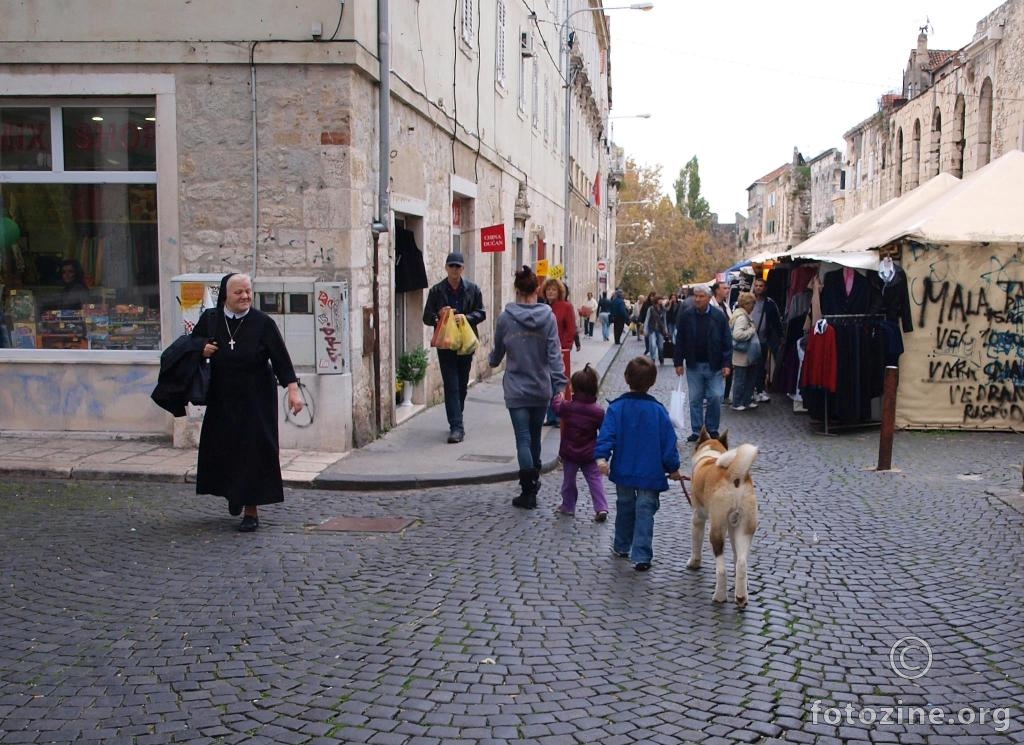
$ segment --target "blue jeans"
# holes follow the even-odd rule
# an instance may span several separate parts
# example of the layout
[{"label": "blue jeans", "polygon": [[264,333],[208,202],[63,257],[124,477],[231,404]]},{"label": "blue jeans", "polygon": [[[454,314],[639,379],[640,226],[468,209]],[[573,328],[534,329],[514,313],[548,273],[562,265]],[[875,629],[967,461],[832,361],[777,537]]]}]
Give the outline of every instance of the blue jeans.
[{"label": "blue jeans", "polygon": [[541,469],[541,433],[547,406],[515,407],[508,409],[513,428],[516,444],[518,464],[520,470]]},{"label": "blue jeans", "polygon": [[633,563],[651,563],[653,556],[653,539],[654,517],[660,506],[660,497],[657,491],[649,489],[640,489],[616,484],[616,513],[613,549],[616,553],[627,554]]},{"label": "blue jeans", "polygon": [[446,414],[450,430],[464,431],[463,416],[464,405],[468,390],[469,377],[472,366],[473,355],[459,355],[452,350],[438,349],[437,353],[443,384]]},{"label": "blue jeans", "polygon": [[755,368],[752,366],[739,366],[733,368],[732,401],[734,406],[747,406],[751,403],[755,373]]},{"label": "blue jeans", "polygon": [[601,324],[602,336],[604,341],[608,341],[609,337],[611,321],[609,312],[599,313],[599,319]]},{"label": "blue jeans", "polygon": [[656,362],[660,362],[661,350],[664,343],[664,336],[658,331],[648,331],[647,338],[647,351],[650,357]]},{"label": "blue jeans", "polygon": [[693,434],[699,434],[703,425],[710,432],[719,432],[722,400],[724,396],[725,382],[721,367],[712,368],[709,363],[686,364],[686,374],[689,398],[691,427]]}]

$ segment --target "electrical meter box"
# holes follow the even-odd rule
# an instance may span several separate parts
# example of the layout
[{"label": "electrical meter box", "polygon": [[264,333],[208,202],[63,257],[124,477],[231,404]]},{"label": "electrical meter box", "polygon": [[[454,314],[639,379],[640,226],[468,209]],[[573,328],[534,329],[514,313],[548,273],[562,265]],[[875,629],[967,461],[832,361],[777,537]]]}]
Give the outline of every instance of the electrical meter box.
[{"label": "electrical meter box", "polygon": [[206,309],[215,307],[223,273],[189,273],[171,277],[171,285],[175,300],[175,315],[173,325],[174,339],[179,335],[191,333],[199,318]]},{"label": "electrical meter box", "polygon": [[317,281],[316,277],[274,277],[258,276],[253,279],[254,307],[270,315],[278,326],[295,367],[313,367],[315,358],[314,346],[315,332],[314,301],[314,286]]}]

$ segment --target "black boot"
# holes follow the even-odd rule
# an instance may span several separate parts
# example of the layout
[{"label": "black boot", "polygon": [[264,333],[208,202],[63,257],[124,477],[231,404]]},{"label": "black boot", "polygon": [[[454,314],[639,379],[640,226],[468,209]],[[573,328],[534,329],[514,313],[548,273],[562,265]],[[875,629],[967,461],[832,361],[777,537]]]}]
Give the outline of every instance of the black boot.
[{"label": "black boot", "polygon": [[520,495],[513,499],[512,504],[516,507],[526,509],[533,509],[537,507],[537,501],[536,497],[539,489],[539,469],[520,469],[519,474],[519,482],[521,489]]}]

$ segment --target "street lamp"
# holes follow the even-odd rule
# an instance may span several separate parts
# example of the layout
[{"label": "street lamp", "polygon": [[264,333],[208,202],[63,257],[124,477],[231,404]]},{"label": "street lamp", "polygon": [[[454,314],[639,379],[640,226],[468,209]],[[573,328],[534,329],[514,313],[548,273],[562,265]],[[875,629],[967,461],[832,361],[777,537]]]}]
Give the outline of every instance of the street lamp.
[{"label": "street lamp", "polygon": [[567,14],[559,32],[563,55],[563,79],[565,86],[565,129],[564,150],[565,162],[563,178],[564,182],[564,215],[562,252],[566,254],[569,248],[571,225],[571,112],[574,75],[570,67],[569,21],[572,17],[581,13],[620,10],[651,10],[654,6],[654,2],[638,2],[627,5],[604,7],[582,8]]}]

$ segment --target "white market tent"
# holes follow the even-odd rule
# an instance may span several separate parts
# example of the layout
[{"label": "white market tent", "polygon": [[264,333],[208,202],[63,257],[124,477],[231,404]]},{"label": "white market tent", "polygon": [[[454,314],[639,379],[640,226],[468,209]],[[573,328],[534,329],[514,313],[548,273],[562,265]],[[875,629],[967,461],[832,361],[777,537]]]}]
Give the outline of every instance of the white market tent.
[{"label": "white market tent", "polygon": [[[903,238],[925,243],[1017,243],[1024,240],[1024,152],[1013,150],[957,182],[954,186],[911,213],[899,215],[899,219],[876,222],[857,245],[861,247],[879,247]],[[912,194],[925,188],[926,184]]]},{"label": "white market tent", "polygon": [[825,261],[862,269],[877,268],[879,259],[876,249],[888,241],[878,242],[877,235],[887,235],[895,225],[902,225],[909,216],[917,214],[923,207],[930,205],[961,183],[960,179],[947,173],[942,173],[919,187],[870,211],[860,214],[848,221],[834,225],[792,248],[783,255],[792,258]]}]

